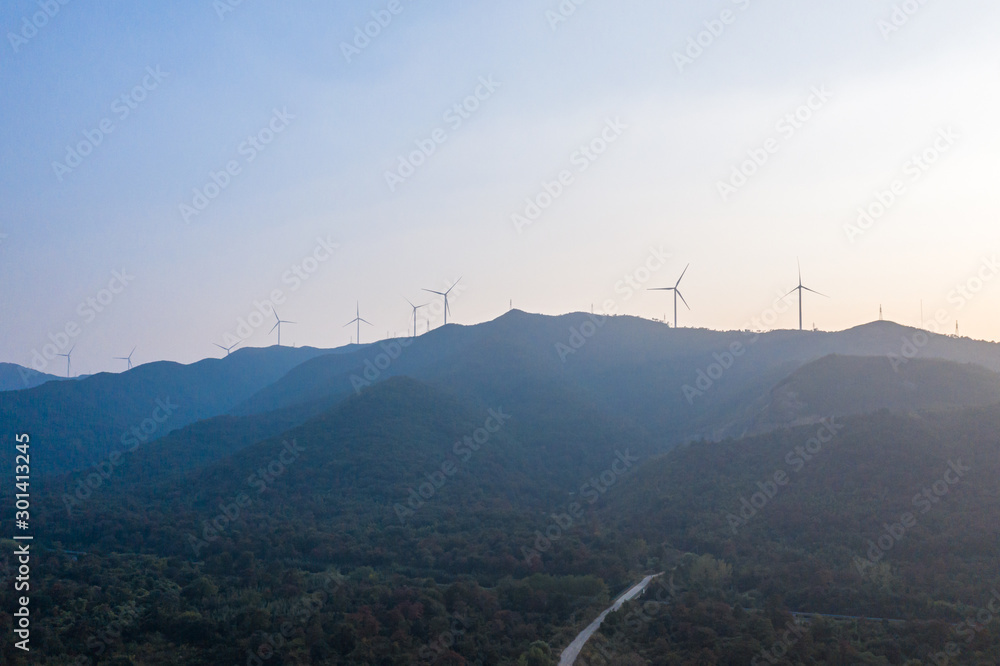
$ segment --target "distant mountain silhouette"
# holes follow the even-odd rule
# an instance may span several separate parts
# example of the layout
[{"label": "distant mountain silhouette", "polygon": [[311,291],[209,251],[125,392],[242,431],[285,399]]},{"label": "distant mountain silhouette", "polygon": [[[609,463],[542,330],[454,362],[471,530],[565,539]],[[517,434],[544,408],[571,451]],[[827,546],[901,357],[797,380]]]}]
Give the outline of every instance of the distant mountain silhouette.
[{"label": "distant mountain silhouette", "polygon": [[[992,375],[925,364],[928,358],[969,363],[993,370],[1000,369],[1000,345],[936,335],[886,322],[876,322],[841,332],[774,331],[760,334],[672,328],[636,317],[596,317],[582,313],[551,317],[514,310],[492,321],[473,326],[447,325],[414,339],[399,339],[332,350],[280,347],[243,349],[222,360],[210,359],[187,366],[166,362],[146,364],[124,374],[101,374],[75,382],[51,382],[28,390],[0,393],[0,415],[55,449],[40,457],[36,473],[60,473],[94,464],[127,442],[134,445],[133,428],[149,441],[197,421],[224,415],[249,416],[284,410],[272,423],[301,423],[365,388],[397,375],[409,376],[479,405],[504,404],[541,419],[526,432],[542,432],[553,411],[548,401],[562,401],[613,422],[638,436],[650,453],[700,436],[715,439],[782,425],[810,415],[778,413],[794,395],[826,387],[819,412],[838,404],[837,413],[857,413],[880,405],[893,408],[980,404],[1000,399]],[[874,366],[904,379],[897,389],[919,380],[923,388],[911,396],[874,391],[872,401],[860,399],[851,382],[872,385]],[[773,389],[803,366],[829,355],[882,357],[875,364],[841,362],[837,368],[816,364],[808,381],[806,370],[772,396]],[[143,424],[151,429],[159,400],[176,405],[153,433],[142,433]],[[221,448],[206,447],[206,461],[232,450],[221,444]],[[233,442],[248,443],[247,436],[234,434]],[[170,466],[166,457],[156,467]],[[823,372],[832,373],[824,385]]]},{"label": "distant mountain silhouette", "polygon": [[66,379],[66,378],[40,372],[33,369],[10,363],[0,363],[0,391],[11,391],[32,388],[49,381]]},{"label": "distant mountain silhouette", "polygon": [[780,426],[815,422],[824,417],[867,413],[884,409],[905,412],[936,408],[947,408],[1000,403],[1000,374],[978,365],[933,359],[914,358],[904,363],[885,356],[868,357],[831,354],[801,367],[780,383],[770,392],[755,429],[765,430]]},{"label": "distant mountain silhouette", "polygon": [[[297,636],[325,659],[366,664],[387,653],[408,664],[435,631],[455,609],[475,614],[468,636],[513,642],[515,658],[540,636],[564,645],[578,629],[582,612],[649,572],[670,570],[687,589],[670,603],[670,614],[706,601],[730,621],[752,626],[773,610],[760,635],[769,643],[785,609],[938,620],[944,633],[994,582],[998,484],[999,345],[930,334],[884,322],[835,333],[781,331],[759,334],[678,329],[631,317],[539,316],[516,311],[483,325],[442,327],[420,337],[336,349],[250,349],[193,365],[149,364],[129,372],[0,393],[0,417],[32,435],[32,520],[41,527],[38,550],[56,551],[43,568],[52,616],[100,627],[74,600],[100,591],[102,603],[134,602],[142,618],[115,651],[126,655],[138,643],[163,655],[198,654],[201,663],[239,663],[320,573],[343,571],[339,590]],[[927,487],[939,500],[900,533],[903,511],[921,511],[913,496]],[[713,644],[713,634],[688,635],[679,625],[667,648]],[[69,652],[79,651],[68,623],[54,628]],[[863,565],[873,543],[888,543],[889,555]],[[123,436],[138,444],[110,467],[108,452],[121,450]],[[748,645],[732,663],[746,663],[759,648]],[[920,654],[918,626],[906,654]],[[12,513],[0,528],[14,534]],[[834,414],[836,430],[818,421]],[[871,625],[885,636],[896,629]]]},{"label": "distant mountain silhouette", "polygon": [[[887,322],[876,322],[840,332],[776,331],[758,334],[669,328],[659,323],[627,316],[601,318],[581,313],[552,317],[513,310],[491,322],[469,327],[450,325],[421,336],[404,348],[393,342],[373,344],[338,356],[322,356],[306,362],[238,407],[235,413],[259,413],[292,405],[312,404],[319,411],[353,393],[356,387],[400,374],[443,384],[486,400],[514,394],[531,385],[559,384],[612,415],[675,443],[696,437],[717,438],[741,434],[760,424],[758,414],[763,396],[802,365],[831,354],[891,358],[903,369],[911,359],[937,359],[976,364],[993,371],[1000,371],[1000,345],[937,335]],[[965,404],[988,402],[967,391]]]},{"label": "distant mountain silhouette", "polygon": [[76,381],[49,382],[30,389],[0,393],[0,420],[10,425],[0,437],[0,460],[6,475],[11,469],[13,432],[25,432],[31,435],[36,456],[32,468],[33,475],[60,473],[94,464],[105,458],[112,452],[150,441],[191,423],[223,414],[303,361],[331,351],[311,348],[244,348],[223,359],[206,359],[190,365],[162,362],[144,364],[122,374],[102,373]]}]

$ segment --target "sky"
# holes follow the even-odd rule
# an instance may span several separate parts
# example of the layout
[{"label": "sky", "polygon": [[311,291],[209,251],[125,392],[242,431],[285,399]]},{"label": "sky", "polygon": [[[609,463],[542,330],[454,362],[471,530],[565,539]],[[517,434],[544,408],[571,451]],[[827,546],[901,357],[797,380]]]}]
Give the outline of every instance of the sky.
[{"label": "sky", "polygon": [[342,3],[186,0],[156,6],[125,0],[85,5],[78,0],[10,0],[0,11],[0,359],[62,375],[72,345],[74,374],[124,370],[123,357],[135,346],[134,362],[196,360],[225,353],[212,345],[268,346],[277,342],[269,300],[276,297],[283,345],[336,347],[354,340],[356,308],[360,308],[362,343],[410,332],[413,304],[434,304],[418,311],[418,330],[442,325],[441,298],[421,289],[443,290],[462,277],[450,298],[450,323],[472,324],[493,319],[510,308],[549,314],[591,310],[672,320],[672,294],[648,288],[672,286],[685,268],[679,325],[717,329],[797,327],[793,289],[800,260],[803,284],[826,295],[804,294],[804,326],[837,331],[879,318],[932,328],[988,340],[1000,339],[998,155],[1000,151],[1000,6],[978,0],[844,0],[816,2],[745,0],[509,0],[503,3],[402,0]]}]

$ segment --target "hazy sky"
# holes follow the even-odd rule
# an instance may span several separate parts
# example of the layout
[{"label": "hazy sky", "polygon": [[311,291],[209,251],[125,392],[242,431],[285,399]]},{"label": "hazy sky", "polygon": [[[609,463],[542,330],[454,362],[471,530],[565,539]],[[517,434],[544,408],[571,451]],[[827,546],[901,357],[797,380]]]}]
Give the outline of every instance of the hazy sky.
[{"label": "hazy sky", "polygon": [[[979,0],[652,1],[351,2],[232,0],[162,3],[10,0],[0,7],[0,359],[25,364],[67,325],[75,333],[73,367],[79,373],[124,369],[117,357],[138,346],[133,361],[191,361],[213,354],[272,291],[281,290],[282,343],[333,347],[351,341],[356,300],[373,327],[362,331],[362,341],[406,332],[412,318],[404,297],[418,303],[463,275],[462,290],[452,301],[452,322],[468,324],[495,318],[509,307],[552,314],[588,309],[611,298],[618,312],[659,318],[671,309],[670,294],[644,288],[672,285],[687,263],[681,326],[741,328],[796,284],[796,257],[801,257],[804,283],[831,298],[806,294],[805,325],[839,330],[877,318],[880,303],[887,318],[913,325],[939,311],[948,330],[990,340],[1000,335],[1000,266],[992,263],[999,244],[1000,5]],[[271,324],[253,320],[246,346],[272,345]],[[526,199],[548,206],[527,225],[511,216],[534,214]],[[794,306],[780,315],[773,327],[797,326]],[[887,212],[859,226],[858,208]],[[44,369],[64,373],[63,358]]]}]

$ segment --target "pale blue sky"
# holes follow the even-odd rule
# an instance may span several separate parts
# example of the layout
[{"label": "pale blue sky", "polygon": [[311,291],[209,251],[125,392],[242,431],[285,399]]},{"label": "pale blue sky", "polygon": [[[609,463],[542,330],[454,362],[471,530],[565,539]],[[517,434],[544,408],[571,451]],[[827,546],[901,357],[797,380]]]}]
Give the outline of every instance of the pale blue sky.
[{"label": "pale blue sky", "polygon": [[[513,305],[532,312],[563,313],[613,299],[618,312],[658,318],[670,309],[669,295],[615,286],[661,246],[673,257],[642,286],[670,286],[688,262],[681,325],[741,328],[794,285],[796,256],[801,256],[805,283],[832,298],[806,298],[805,324],[834,330],[873,320],[883,303],[887,318],[916,325],[920,305],[975,338],[1000,339],[1000,278],[965,299],[954,289],[978,274],[998,246],[1000,115],[1000,6],[979,1],[926,2],[886,37],[878,25],[904,4],[881,0],[657,2],[587,0],[553,30],[545,12],[558,11],[558,1],[479,3],[399,1],[400,12],[348,63],[340,47],[390,2],[329,3],[244,1],[221,19],[210,0],[148,7],[142,2],[66,3],[27,38],[15,38],[41,9],[37,2],[13,0],[0,7],[0,235],[0,359],[24,364],[67,324],[79,325],[73,364],[78,373],[122,369],[118,357],[137,345],[136,362],[165,359],[189,362],[208,355],[275,289],[282,289],[283,344],[338,346],[351,340],[355,301],[374,326],[361,340],[407,331],[411,315],[403,297],[425,303],[420,287],[439,289],[461,274],[464,289],[452,302],[452,322],[467,324],[492,319]],[[439,127],[447,138],[413,174],[391,192],[384,175]],[[535,222],[518,233],[511,219],[565,169],[573,180]],[[204,211],[185,222],[178,208],[234,160],[240,171]],[[725,202],[717,184],[772,137],[777,151]],[[851,240],[844,228],[898,178],[902,192],[881,219]],[[56,174],[53,165],[105,120],[113,129],[73,171]],[[300,287],[282,275],[317,249],[317,236],[340,246]],[[573,153],[615,118],[625,127],[584,172]],[[240,144],[269,125],[276,108],[294,116],[251,163]],[[93,319],[78,305],[97,295],[122,268],[135,279]],[[729,23],[681,72],[674,57],[726,10]],[[480,76],[500,83],[457,128],[443,114],[478,90]],[[823,86],[831,94],[790,137],[777,124]],[[950,127],[948,149],[916,179],[906,163]],[[166,76],[123,116],[121,101],[157,67]],[[244,344],[274,344],[262,324]],[[775,327],[796,326],[794,307],[780,316]],[[64,372],[63,358],[45,369]]]}]

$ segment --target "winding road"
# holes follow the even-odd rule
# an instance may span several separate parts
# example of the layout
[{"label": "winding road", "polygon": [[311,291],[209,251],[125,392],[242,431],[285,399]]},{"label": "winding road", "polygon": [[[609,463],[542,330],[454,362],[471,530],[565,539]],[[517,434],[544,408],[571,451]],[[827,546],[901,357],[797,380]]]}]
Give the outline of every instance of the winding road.
[{"label": "winding road", "polygon": [[605,610],[572,641],[563,651],[560,657],[559,666],[573,666],[578,655],[591,636],[597,631],[608,614],[619,610],[624,603],[637,597],[653,579],[663,574],[647,575],[643,580],[619,596],[611,606]]}]

